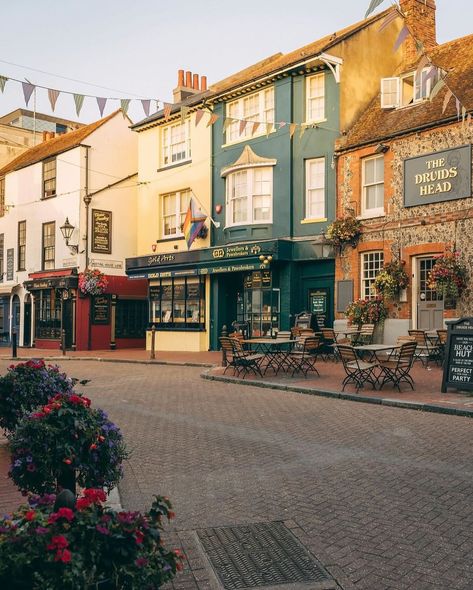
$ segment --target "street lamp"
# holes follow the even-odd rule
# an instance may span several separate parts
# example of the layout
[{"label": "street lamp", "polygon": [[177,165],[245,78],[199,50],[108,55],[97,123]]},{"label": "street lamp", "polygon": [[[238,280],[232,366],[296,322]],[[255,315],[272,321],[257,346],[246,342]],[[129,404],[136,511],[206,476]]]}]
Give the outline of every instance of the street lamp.
[{"label": "street lamp", "polygon": [[327,238],[323,233],[312,243],[316,258],[331,258],[334,254],[332,241]]},{"label": "street lamp", "polygon": [[60,228],[60,229],[66,244],[69,248],[72,254],[77,254],[79,251],[79,246],[74,244],[70,244],[69,241],[74,231],[75,227],[69,221],[67,216],[65,222]]}]

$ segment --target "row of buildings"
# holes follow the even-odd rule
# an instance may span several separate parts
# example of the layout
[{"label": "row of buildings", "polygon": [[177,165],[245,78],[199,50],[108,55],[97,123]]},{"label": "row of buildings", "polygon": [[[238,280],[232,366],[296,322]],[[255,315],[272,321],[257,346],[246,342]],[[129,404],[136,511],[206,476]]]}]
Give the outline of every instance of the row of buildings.
[{"label": "row of buildings", "polygon": [[[23,346],[59,348],[62,336],[66,348],[150,347],[150,326],[157,328],[156,348],[163,350],[216,350],[223,325],[246,321],[254,335],[290,328],[297,313],[307,310],[327,325],[343,320],[347,304],[360,297],[373,297],[372,283],[384,264],[395,258],[403,261],[410,277],[408,288],[391,304],[384,337],[389,340],[411,327],[441,328],[446,317],[468,314],[472,299],[468,288],[454,304],[447,305],[426,280],[437,255],[449,248],[460,250],[470,264],[473,251],[468,237],[471,220],[471,143],[473,128],[468,114],[473,108],[473,45],[471,36],[438,46],[435,31],[435,4],[433,0],[400,0],[400,12],[396,6],[288,54],[276,54],[207,88],[206,78],[180,70],[173,104],[133,126],[119,111],[92,124],[42,142],[0,169],[0,329],[7,341],[15,329]],[[331,222],[348,214],[361,221],[362,237],[353,247],[337,249],[324,237]],[[78,288],[79,272],[96,267],[108,277],[107,291],[98,297],[82,296]],[[182,225],[192,199],[207,217],[205,228],[188,249]]]}]

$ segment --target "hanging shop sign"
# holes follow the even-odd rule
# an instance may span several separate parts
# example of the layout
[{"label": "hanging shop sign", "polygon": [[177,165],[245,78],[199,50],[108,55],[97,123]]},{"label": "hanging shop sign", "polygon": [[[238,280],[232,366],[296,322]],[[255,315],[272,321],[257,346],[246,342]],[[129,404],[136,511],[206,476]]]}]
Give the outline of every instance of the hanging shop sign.
[{"label": "hanging shop sign", "polygon": [[404,206],[409,207],[463,198],[471,196],[471,144],[453,149],[445,150],[404,160]]},{"label": "hanging shop sign", "polygon": [[102,210],[92,209],[92,241],[91,250],[93,253],[112,254],[112,212]]},{"label": "hanging shop sign", "polygon": [[446,393],[448,387],[465,390],[473,390],[473,317],[468,317],[453,321],[446,322],[448,327],[447,341],[446,345],[441,392]]}]

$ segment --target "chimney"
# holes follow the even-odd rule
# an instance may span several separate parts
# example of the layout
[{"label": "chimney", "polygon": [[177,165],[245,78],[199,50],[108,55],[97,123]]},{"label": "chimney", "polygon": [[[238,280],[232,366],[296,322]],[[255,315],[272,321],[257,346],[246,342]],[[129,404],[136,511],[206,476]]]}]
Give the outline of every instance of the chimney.
[{"label": "chimney", "polygon": [[195,90],[199,90],[199,75],[197,74],[193,74],[193,81],[192,88]]},{"label": "chimney", "polygon": [[203,92],[207,90],[207,77],[205,76],[201,76],[201,91]]},{"label": "chimney", "polygon": [[436,36],[436,7],[435,0],[400,0],[400,8],[405,17],[407,26],[411,34],[404,41],[402,46],[404,60],[406,64],[412,64],[418,61],[419,55],[416,45],[416,41],[422,43],[424,50],[428,51],[437,45]]},{"label": "chimney", "polygon": [[190,71],[186,71],[185,74],[183,68],[178,71],[178,81],[177,86],[173,91],[173,96],[174,104],[181,102],[186,98],[194,94],[198,94],[203,91],[207,90],[207,80],[206,76],[201,76],[200,87],[199,89],[199,74],[194,74]]}]

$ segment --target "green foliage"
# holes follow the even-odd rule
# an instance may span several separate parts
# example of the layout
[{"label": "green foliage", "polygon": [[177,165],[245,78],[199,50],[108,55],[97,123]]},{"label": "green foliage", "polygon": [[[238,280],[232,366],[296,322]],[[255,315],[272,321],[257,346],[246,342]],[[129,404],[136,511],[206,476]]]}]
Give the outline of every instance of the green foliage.
[{"label": "green foliage", "polygon": [[12,431],[16,428],[18,421],[35,407],[41,404],[45,404],[50,397],[57,393],[72,393],[73,382],[65,374],[60,372],[57,366],[45,365],[44,360],[32,360],[10,366],[6,375],[0,377],[0,426],[8,431]]},{"label": "green foliage", "polygon": [[31,497],[29,506],[23,506],[13,515],[0,518],[0,587],[11,590],[71,590],[99,588],[139,590],[160,588],[164,583],[173,579],[177,571],[182,569],[180,552],[165,548],[161,535],[163,520],[175,516],[168,498],[157,496],[148,513],[117,511],[102,506],[106,495],[101,489],[86,489],[77,501],[75,509],[65,508],[53,509],[54,496]]},{"label": "green foliage", "polygon": [[354,247],[356,246],[362,233],[361,222],[353,215],[348,215],[345,217],[337,219],[328,226],[326,234],[327,238],[331,240],[336,247],[341,248],[346,244],[350,244]]},{"label": "green foliage", "polygon": [[435,263],[428,277],[428,283],[430,288],[434,289],[445,298],[457,298],[465,288],[467,284],[468,273],[466,265],[460,260],[460,252],[456,251],[446,251],[445,253],[436,257]]},{"label": "green foliage", "polygon": [[383,297],[379,295],[371,299],[359,299],[349,304],[345,312],[345,315],[348,319],[350,324],[360,326],[367,323],[372,324],[382,323],[387,317],[388,314]]},{"label": "green foliage", "polygon": [[400,290],[407,288],[409,282],[409,278],[405,268],[405,261],[392,261],[384,265],[383,270],[375,277],[374,285],[376,292],[384,296],[385,299],[393,299],[398,295]]},{"label": "green foliage", "polygon": [[117,426],[111,422],[101,409],[92,409],[88,398],[74,394],[57,394],[45,405],[23,418],[10,438],[10,446],[12,453],[12,461],[9,474],[20,490],[41,493],[56,491],[57,479],[67,470],[73,470],[77,476],[77,482],[83,487],[102,487],[110,489],[117,484],[122,474],[121,464],[127,455],[121,433]]}]

